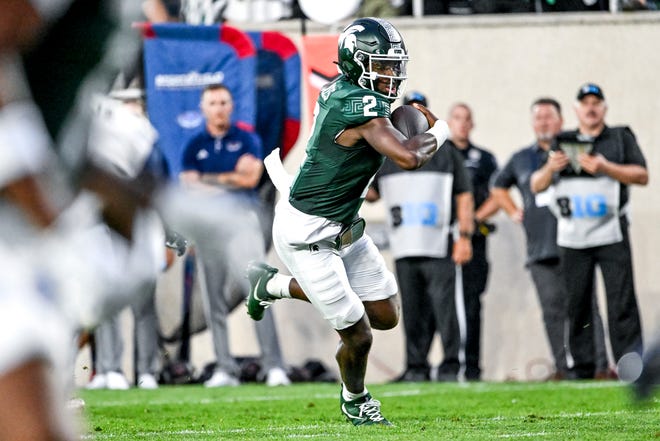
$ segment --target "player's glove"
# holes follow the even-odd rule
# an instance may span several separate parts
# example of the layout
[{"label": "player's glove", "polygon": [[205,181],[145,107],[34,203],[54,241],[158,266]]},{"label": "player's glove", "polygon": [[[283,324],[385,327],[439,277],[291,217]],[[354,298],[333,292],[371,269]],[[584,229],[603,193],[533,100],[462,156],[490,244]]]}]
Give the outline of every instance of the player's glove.
[{"label": "player's glove", "polygon": [[188,241],[181,235],[175,231],[168,229],[166,232],[166,241],[165,243],[166,247],[175,250],[179,257],[185,254],[188,245]]}]

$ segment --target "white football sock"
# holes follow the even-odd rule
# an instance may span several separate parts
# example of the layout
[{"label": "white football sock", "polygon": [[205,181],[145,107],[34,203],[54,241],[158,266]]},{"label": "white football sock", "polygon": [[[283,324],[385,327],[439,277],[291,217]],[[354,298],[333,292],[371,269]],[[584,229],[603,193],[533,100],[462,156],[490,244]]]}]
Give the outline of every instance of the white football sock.
[{"label": "white football sock", "polygon": [[345,385],[342,382],[342,395],[345,401],[351,401],[364,396],[368,393],[368,392],[365,386],[364,390],[360,393],[353,393],[347,390]]},{"label": "white football sock", "polygon": [[266,287],[267,292],[272,295],[281,298],[291,298],[291,295],[289,291],[289,285],[293,277],[291,276],[279,274],[276,274],[267,282]]}]

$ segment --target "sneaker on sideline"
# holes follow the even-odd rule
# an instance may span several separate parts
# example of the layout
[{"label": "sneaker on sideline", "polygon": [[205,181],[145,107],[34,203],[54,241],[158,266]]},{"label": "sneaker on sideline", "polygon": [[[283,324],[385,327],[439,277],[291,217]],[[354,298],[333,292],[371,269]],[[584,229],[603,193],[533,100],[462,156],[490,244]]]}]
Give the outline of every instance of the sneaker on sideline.
[{"label": "sneaker on sideline", "polygon": [[250,283],[250,290],[246,302],[247,310],[248,314],[253,320],[258,321],[262,319],[266,309],[272,305],[278,298],[269,294],[266,289],[266,284],[279,270],[265,263],[259,262],[250,262],[247,269],[247,277]]},{"label": "sneaker on sideline", "polygon": [[112,390],[127,390],[130,386],[128,381],[124,375],[119,372],[111,371],[106,374],[106,388]]},{"label": "sneaker on sideline", "polygon": [[158,383],[156,379],[152,374],[147,373],[145,374],[140,374],[138,378],[137,387],[141,389],[158,389]]},{"label": "sneaker on sideline", "polygon": [[279,367],[275,367],[268,370],[266,378],[266,385],[270,387],[283,386],[287,386],[291,384],[289,377],[283,369]]},{"label": "sneaker on sideline", "polygon": [[208,380],[204,382],[204,387],[231,387],[240,385],[240,381],[235,377],[222,370],[216,370],[213,374]]},{"label": "sneaker on sideline", "polygon": [[347,420],[355,426],[370,425],[381,425],[392,426],[392,423],[387,420],[381,413],[380,409],[381,403],[377,400],[373,399],[369,392],[365,396],[349,401],[345,400],[340,391],[340,406],[342,413],[346,416]]},{"label": "sneaker on sideline", "polygon": [[105,389],[107,386],[107,379],[105,374],[95,374],[91,380],[85,387],[87,389],[92,390]]}]

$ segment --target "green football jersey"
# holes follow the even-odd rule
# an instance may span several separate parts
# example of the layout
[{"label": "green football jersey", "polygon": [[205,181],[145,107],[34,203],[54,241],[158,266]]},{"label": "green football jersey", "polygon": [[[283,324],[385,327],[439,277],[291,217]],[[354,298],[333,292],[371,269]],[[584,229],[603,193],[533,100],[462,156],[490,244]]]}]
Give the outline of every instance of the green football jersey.
[{"label": "green football jersey", "polygon": [[346,129],[361,125],[374,118],[381,117],[389,118],[391,104],[386,98],[371,91],[356,86],[341,76],[321,90],[316,106],[311,134],[306,150],[306,157],[292,185],[289,200],[293,206],[304,213],[324,217],[347,225],[356,217],[365,197],[368,186],[383,162],[385,157],[363,141],[351,147],[341,146],[334,141]]}]

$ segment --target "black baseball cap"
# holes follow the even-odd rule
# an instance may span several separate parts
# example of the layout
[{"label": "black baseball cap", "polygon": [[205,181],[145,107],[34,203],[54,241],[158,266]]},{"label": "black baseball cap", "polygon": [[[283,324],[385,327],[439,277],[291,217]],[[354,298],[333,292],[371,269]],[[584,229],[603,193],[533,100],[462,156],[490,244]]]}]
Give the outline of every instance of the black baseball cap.
[{"label": "black baseball cap", "polygon": [[417,91],[411,91],[404,96],[403,103],[405,105],[409,105],[413,103],[419,103],[425,106],[427,106],[427,101],[426,96],[421,93]]},{"label": "black baseball cap", "polygon": [[577,96],[577,100],[582,100],[585,96],[589,95],[593,95],[602,100],[606,99],[605,98],[602,89],[598,85],[591,83],[585,83],[579,90]]}]

